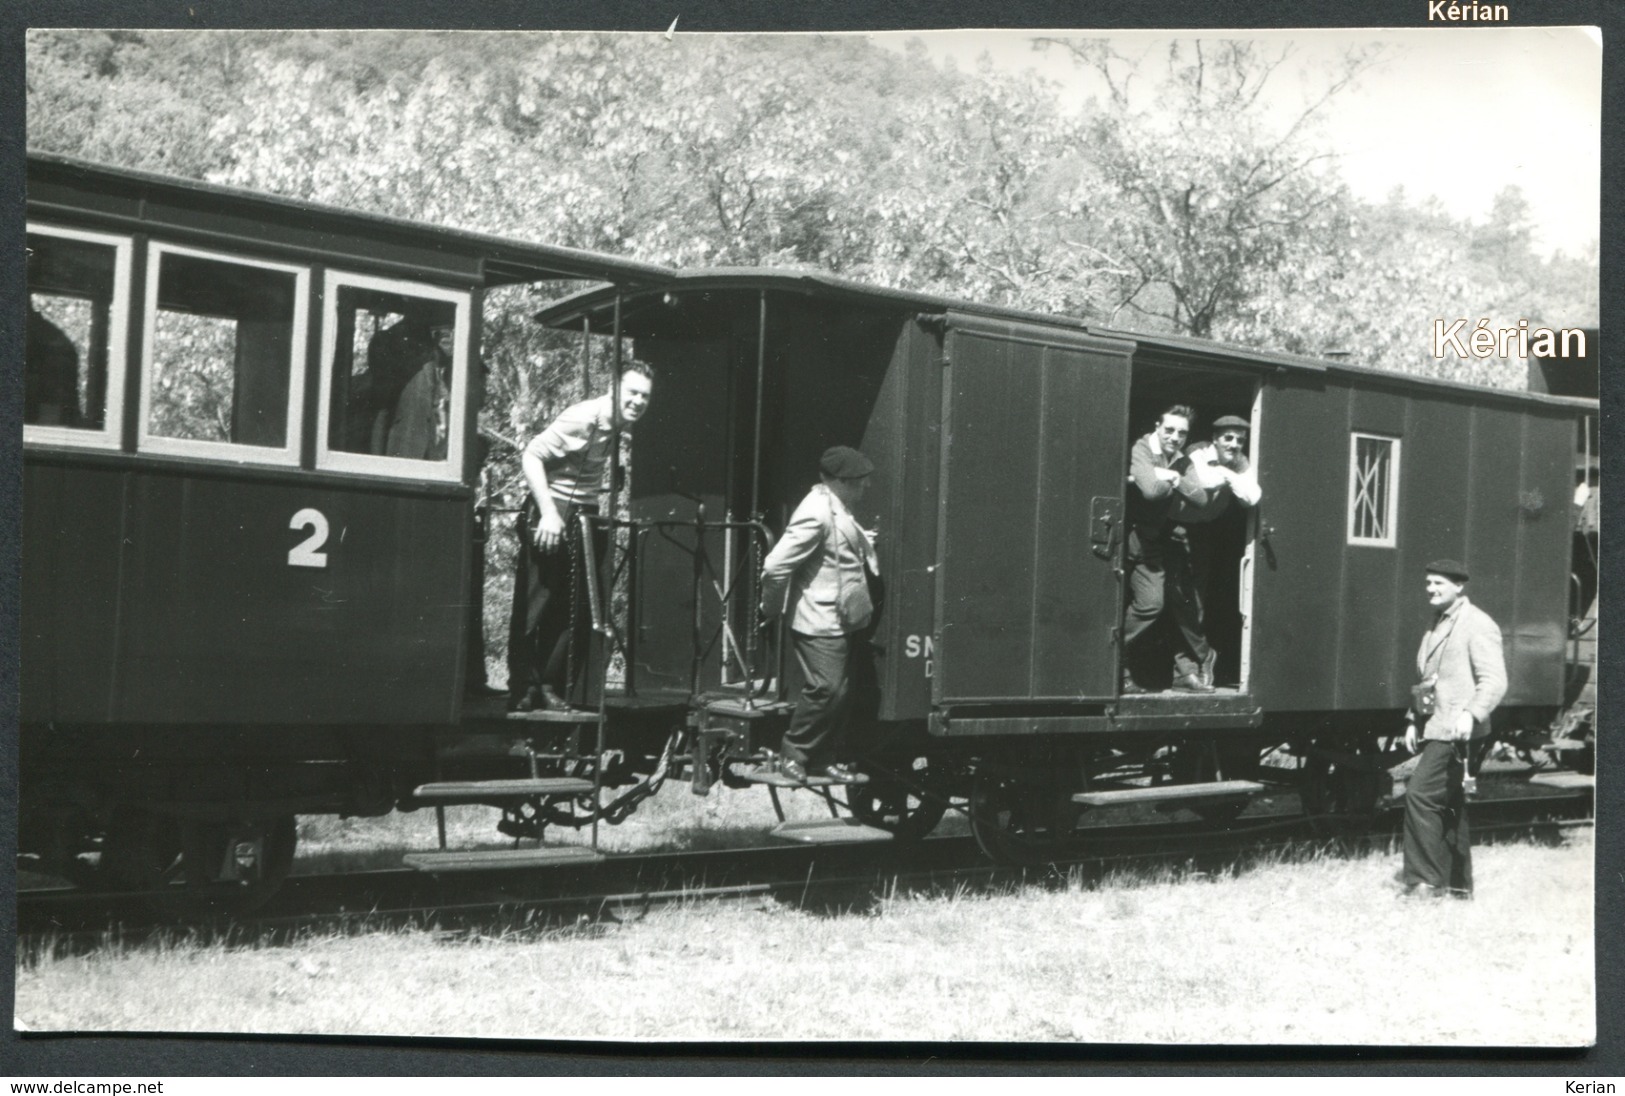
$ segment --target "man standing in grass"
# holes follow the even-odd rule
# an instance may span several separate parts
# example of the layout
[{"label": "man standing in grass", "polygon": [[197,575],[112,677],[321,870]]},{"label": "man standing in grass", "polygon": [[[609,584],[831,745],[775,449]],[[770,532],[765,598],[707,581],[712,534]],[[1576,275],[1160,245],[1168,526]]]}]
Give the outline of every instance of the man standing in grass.
[{"label": "man standing in grass", "polygon": [[1417,720],[1426,720],[1420,743],[1421,757],[1406,791],[1403,882],[1405,896],[1470,898],[1472,893],[1470,838],[1464,789],[1470,740],[1488,735],[1488,719],[1507,689],[1501,630],[1493,619],[1469,602],[1464,590],[1470,576],[1462,563],[1445,558],[1428,564],[1425,590],[1437,615],[1420,646],[1417,663],[1421,683],[1414,687],[1405,740],[1412,754],[1418,751]]}]

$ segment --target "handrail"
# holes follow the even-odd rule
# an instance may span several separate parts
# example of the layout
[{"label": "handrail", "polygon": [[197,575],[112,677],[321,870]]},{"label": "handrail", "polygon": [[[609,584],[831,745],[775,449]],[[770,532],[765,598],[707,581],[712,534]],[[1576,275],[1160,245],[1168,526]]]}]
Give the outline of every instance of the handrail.
[{"label": "handrail", "polygon": [[[734,596],[736,575],[725,585],[714,575],[704,543],[705,532],[749,531],[757,543],[770,543],[772,533],[761,519],[707,521],[701,506],[693,519],[635,519],[586,514],[579,515],[587,565],[589,602],[593,631],[625,650],[626,646],[608,619],[591,537],[594,527],[612,534],[620,529],[632,532],[631,552],[638,551],[637,541],[649,533],[681,529],[695,532],[695,546],[690,550],[694,557],[694,578],[691,647],[690,693],[698,695],[700,667],[718,639],[726,637],[735,666],[746,682],[746,702],[754,699],[754,672],[743,656],[746,650],[726,611]],[[708,642],[703,636],[703,594],[707,579],[723,610],[722,619]],[[782,618],[776,628],[777,669],[773,679],[781,693],[784,688],[784,651]],[[748,634],[753,638],[765,631],[766,622],[755,622]],[[635,595],[629,607],[629,615],[638,613]],[[629,622],[629,635],[636,632],[635,618]],[[608,673],[608,659],[603,662],[603,672]],[[749,607],[754,621],[755,606]]]}]

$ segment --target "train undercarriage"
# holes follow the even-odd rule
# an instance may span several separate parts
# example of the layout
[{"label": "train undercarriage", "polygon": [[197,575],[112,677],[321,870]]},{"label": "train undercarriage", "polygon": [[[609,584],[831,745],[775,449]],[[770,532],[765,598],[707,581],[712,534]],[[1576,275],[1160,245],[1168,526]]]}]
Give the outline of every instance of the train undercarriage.
[{"label": "train undercarriage", "polygon": [[[1393,713],[1346,714],[1311,725],[1279,717],[1254,727],[1067,735],[963,737],[933,735],[923,722],[869,725],[856,765],[863,781],[842,786],[823,776],[797,783],[776,770],[776,749],[791,706],[779,701],[747,701],[737,694],[708,696],[691,705],[610,696],[601,709],[505,716],[498,701],[472,707],[460,728],[347,730],[341,749],[299,750],[326,735],[292,735],[278,757],[240,758],[201,731],[149,728],[125,736],[116,761],[97,751],[96,733],[41,732],[24,741],[54,740],[60,748],[24,757],[24,786],[31,790],[19,828],[20,867],[89,889],[131,891],[165,916],[242,915],[269,901],[294,865],[296,815],[380,816],[392,811],[479,804],[492,807],[505,848],[447,849],[442,813],[440,849],[408,856],[410,865],[436,873],[596,860],[596,827],[621,823],[668,784],[683,783],[691,795],[766,786],[776,805],[786,789],[806,787],[827,799],[835,828],[858,823],[875,839],[921,840],[951,813],[963,816],[981,849],[997,862],[1034,863],[1084,853],[1092,826],[1193,816],[1199,825],[1228,826],[1258,798],[1295,791],[1300,811],[1354,833],[1368,825],[1392,787],[1391,771],[1407,759]],[[1556,765],[1573,752],[1561,732],[1573,713],[1507,712],[1508,725],[1474,752],[1478,762],[1495,748],[1534,751]],[[548,843],[549,831],[588,831],[588,842]],[[244,747],[254,736],[227,735],[224,743]]]}]

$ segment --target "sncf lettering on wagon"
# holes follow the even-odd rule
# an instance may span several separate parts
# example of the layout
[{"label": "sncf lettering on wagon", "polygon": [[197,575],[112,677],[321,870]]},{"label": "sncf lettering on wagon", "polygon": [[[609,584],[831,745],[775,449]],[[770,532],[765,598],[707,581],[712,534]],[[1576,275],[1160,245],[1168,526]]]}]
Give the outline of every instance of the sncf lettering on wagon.
[{"label": "sncf lettering on wagon", "polygon": [[1615,1082],[1591,1082],[1570,1080],[1566,1082],[1565,1093],[1592,1094],[1612,1094],[1616,1092]]},{"label": "sncf lettering on wagon", "polygon": [[904,652],[906,659],[924,658],[924,676],[929,679],[932,675],[934,667],[934,644],[933,637],[911,634],[904,639]]}]

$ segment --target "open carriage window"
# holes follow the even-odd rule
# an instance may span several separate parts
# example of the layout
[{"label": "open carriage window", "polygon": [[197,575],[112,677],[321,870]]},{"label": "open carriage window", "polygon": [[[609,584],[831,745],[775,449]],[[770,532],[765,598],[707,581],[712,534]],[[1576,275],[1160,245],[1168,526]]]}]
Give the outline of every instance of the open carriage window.
[{"label": "open carriage window", "polygon": [[154,244],[149,256],[140,445],[144,451],[229,458],[264,463],[298,463],[308,273],[302,269]]},{"label": "open carriage window", "polygon": [[1349,498],[1348,541],[1351,545],[1395,547],[1396,541],[1397,500],[1400,439],[1358,433],[1351,435]]},{"label": "open carriage window", "polygon": [[120,444],[132,242],[126,239],[31,223],[26,232],[26,260],[29,297],[24,346],[24,439],[112,448]]},{"label": "open carriage window", "polygon": [[469,317],[469,295],[410,283],[329,272],[325,295],[327,312],[323,335],[323,384],[318,461],[320,467],[439,479],[460,479],[463,409],[466,404],[466,346]]}]

